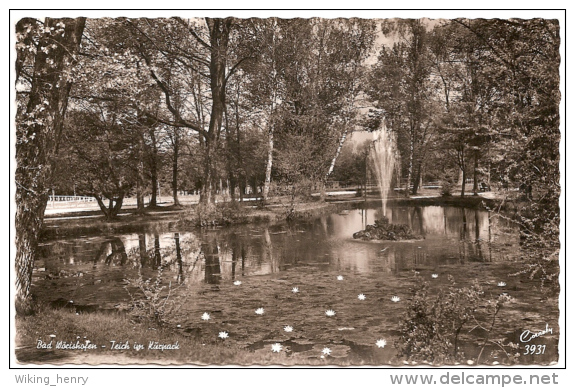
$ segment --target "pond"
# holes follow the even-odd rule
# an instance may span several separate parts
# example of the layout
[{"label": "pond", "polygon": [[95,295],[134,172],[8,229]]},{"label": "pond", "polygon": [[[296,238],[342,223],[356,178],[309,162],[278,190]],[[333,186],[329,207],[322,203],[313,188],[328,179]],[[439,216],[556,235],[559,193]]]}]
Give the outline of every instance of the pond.
[{"label": "pond", "polygon": [[[423,240],[394,242],[353,240],[352,235],[382,216],[381,209],[348,206],[340,211],[297,223],[276,225],[254,224],[207,230],[176,227],[142,227],[142,233],[83,236],[79,238],[44,241],[34,273],[34,292],[44,303],[74,308],[80,313],[84,311],[113,309],[130,301],[126,279],[153,279],[161,275],[162,284],[169,286],[174,307],[168,323],[184,334],[206,343],[221,341],[217,335],[223,331],[228,333],[227,341],[256,352],[270,352],[273,344],[279,343],[287,356],[296,357],[303,363],[312,358],[342,358],[353,364],[398,364],[393,344],[399,337],[398,326],[411,297],[410,288],[423,279],[440,292],[451,274],[458,287],[469,286],[474,279],[479,280],[488,298],[508,291],[513,301],[503,310],[492,340],[519,343],[521,332],[542,330],[548,324],[554,328],[552,335],[538,338],[534,343],[547,345],[546,355],[520,355],[519,362],[524,364],[547,363],[557,360],[558,310],[554,303],[540,298],[536,283],[507,276],[518,269],[519,237],[514,225],[505,219],[481,210],[434,206],[389,206],[386,215],[393,223],[407,223]],[[467,335],[463,349],[475,357],[483,340],[480,336]],[[493,352],[489,362],[506,363],[505,359]],[[322,351],[329,347],[329,355]]]}]

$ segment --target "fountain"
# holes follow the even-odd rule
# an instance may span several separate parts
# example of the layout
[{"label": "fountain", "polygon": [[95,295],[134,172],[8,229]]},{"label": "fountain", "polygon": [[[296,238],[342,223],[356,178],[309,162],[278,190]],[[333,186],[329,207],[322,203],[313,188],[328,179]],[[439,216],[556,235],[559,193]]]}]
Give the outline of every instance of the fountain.
[{"label": "fountain", "polygon": [[387,202],[396,160],[395,142],[391,134],[382,122],[382,126],[377,131],[373,132],[373,142],[370,151],[370,159],[373,163],[374,168],[381,199],[383,216],[381,220],[376,220],[374,225],[367,225],[365,230],[360,231],[353,234],[353,239],[374,240],[398,240],[417,239],[422,237],[414,235],[408,225],[400,224],[391,224],[390,220],[387,216]]},{"label": "fountain", "polygon": [[382,127],[373,133],[373,141],[369,156],[375,168],[377,181],[382,203],[383,216],[387,217],[386,209],[388,196],[395,163],[395,157],[394,142],[391,135],[383,123]]}]

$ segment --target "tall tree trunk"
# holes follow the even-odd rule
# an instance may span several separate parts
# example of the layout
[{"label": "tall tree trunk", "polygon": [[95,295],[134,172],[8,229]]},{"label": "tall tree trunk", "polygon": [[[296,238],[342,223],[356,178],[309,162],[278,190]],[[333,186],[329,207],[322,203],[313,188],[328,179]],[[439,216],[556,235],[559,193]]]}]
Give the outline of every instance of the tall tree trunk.
[{"label": "tall tree trunk", "polygon": [[413,173],[414,150],[414,145],[413,136],[410,140],[410,147],[408,163],[408,172],[406,185],[405,190],[405,196],[409,197],[410,193],[410,190],[409,190]]},{"label": "tall tree trunk", "polygon": [[137,206],[136,213],[140,215],[145,214],[144,203],[144,143],[143,134],[139,134],[138,143],[138,156],[137,175],[136,186]]},{"label": "tall tree trunk", "polygon": [[236,143],[235,147],[236,153],[236,160],[241,172],[238,175],[239,197],[240,202],[243,202],[243,197],[245,192],[246,182],[245,172],[243,166],[243,162],[241,148],[240,126],[239,113],[239,96],[237,101],[236,99],[235,109],[236,131]]},{"label": "tall tree trunk", "polygon": [[272,66],[271,72],[272,76],[272,86],[271,103],[268,121],[268,151],[265,178],[262,196],[264,203],[268,200],[271,181],[271,174],[273,163],[274,141],[274,124],[277,99],[277,75],[275,55],[276,41],[276,31],[277,23],[276,19],[273,19],[272,36],[272,52],[271,56],[272,60],[271,66]]},{"label": "tall tree trunk", "polygon": [[466,170],[464,166],[462,169],[462,179],[461,192],[461,196],[463,197],[465,196],[465,192],[466,178],[467,180]]},{"label": "tall tree trunk", "polygon": [[152,147],[152,153],[150,161],[151,188],[151,196],[150,201],[148,207],[152,208],[157,206],[158,180],[158,149],[154,129],[152,128],[149,133],[151,139]]},{"label": "tall tree trunk", "polygon": [[461,189],[461,196],[463,197],[465,194],[465,188],[467,176],[466,171],[465,155],[466,147],[463,145],[458,149],[457,154],[457,163],[460,169]]},{"label": "tall tree trunk", "polygon": [[341,152],[341,150],[345,142],[347,137],[348,131],[349,130],[345,129],[341,137],[335,154],[330,164],[330,166],[326,175],[326,180],[332,173],[337,160]]},{"label": "tall tree trunk", "polygon": [[474,151],[474,162],[473,181],[473,195],[476,196],[478,195],[478,156],[479,150],[477,149],[475,150]]},{"label": "tall tree trunk", "polygon": [[232,22],[231,18],[222,19],[216,18],[205,18],[210,31],[210,83],[212,98],[212,104],[209,127],[206,140],[206,154],[204,178],[204,185],[200,197],[200,204],[204,205],[215,202],[215,174],[216,172],[215,163],[217,147],[217,141],[221,130],[223,115],[225,108],[225,100],[226,72],[228,43]]},{"label": "tall tree trunk", "polygon": [[234,145],[234,142],[232,138],[232,132],[229,126],[228,114],[227,113],[227,108],[224,112],[226,125],[225,126],[226,134],[227,156],[228,184],[229,193],[230,193],[231,202],[236,202],[235,190],[236,184],[236,178],[233,166],[238,166],[233,159],[233,156],[235,156],[235,153],[233,149]]},{"label": "tall tree trunk", "polygon": [[422,166],[422,161],[418,161],[416,169],[416,173],[415,178],[413,183],[412,194],[412,195],[416,195],[418,191],[420,184],[421,180]]},{"label": "tall tree trunk", "polygon": [[172,193],[174,204],[174,206],[180,206],[178,195],[178,171],[179,149],[179,132],[177,128],[174,128],[173,146],[172,173]]},{"label": "tall tree trunk", "polygon": [[346,127],[343,132],[337,147],[336,152],[331,162],[327,173],[324,178],[324,180],[321,184],[320,196],[321,200],[324,200],[326,196],[326,183],[333,171],[334,167],[341,152],[341,150],[346,140],[348,132],[347,126],[347,122],[343,125]]},{"label": "tall tree trunk", "polygon": [[264,202],[268,200],[269,193],[271,181],[271,174],[273,162],[274,138],[273,124],[272,126],[271,123],[268,132],[268,151],[266,168],[265,179],[263,194],[263,198]]},{"label": "tall tree trunk", "polygon": [[[78,52],[86,18],[70,19],[58,19],[46,18],[45,23],[47,31],[39,38],[33,68],[31,87],[25,112],[18,116],[16,122],[17,139],[16,144],[16,235],[16,257],[15,261],[16,273],[16,310],[18,314],[27,314],[31,312],[30,291],[32,272],[37,253],[38,237],[43,224],[44,213],[47,203],[53,171],[52,163],[57,153],[71,84],[65,75],[70,68]],[[63,23],[64,33],[58,31]],[[22,52],[18,51],[19,60]]]}]

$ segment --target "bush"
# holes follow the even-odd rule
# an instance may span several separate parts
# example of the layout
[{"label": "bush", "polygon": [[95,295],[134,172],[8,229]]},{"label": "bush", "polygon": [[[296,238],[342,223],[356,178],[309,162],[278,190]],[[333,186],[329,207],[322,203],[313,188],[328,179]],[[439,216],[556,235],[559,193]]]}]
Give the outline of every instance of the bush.
[{"label": "bush", "polygon": [[[485,300],[483,290],[476,281],[471,287],[455,288],[453,277],[449,276],[450,286],[446,289],[435,290],[430,292],[428,282],[424,282],[418,277],[417,285],[413,290],[413,297],[399,326],[400,336],[395,345],[398,350],[398,356],[410,361],[440,364],[461,362],[470,359],[475,359],[475,363],[479,363],[484,349],[488,342],[493,343],[503,349],[503,345],[489,340],[489,336],[493,329],[495,318],[503,306],[510,298],[504,294],[495,300]],[[460,345],[461,339],[459,334],[472,331],[476,326],[484,329],[485,336],[479,339],[484,341],[477,355],[469,355],[461,351]],[[515,357],[504,351],[510,363],[514,363]],[[488,323],[480,324],[480,316]],[[513,349],[517,348],[515,344],[508,344]]]},{"label": "bush", "polygon": [[125,279],[126,284],[124,287],[130,296],[131,300],[128,304],[119,307],[128,311],[130,315],[138,321],[147,320],[151,320],[161,325],[165,322],[165,317],[169,309],[168,303],[172,289],[171,282],[166,286],[162,284],[162,280],[163,266],[159,266],[157,272],[155,279],[151,279],[144,280],[141,274],[135,279]]},{"label": "bush", "polygon": [[447,197],[451,196],[455,186],[454,183],[453,183],[449,181],[444,181],[441,183],[441,187],[440,192],[443,197]]},{"label": "bush", "polygon": [[244,223],[248,220],[246,208],[240,202],[228,202],[230,203],[216,204],[198,205],[185,212],[181,220],[186,223],[191,223],[197,226],[203,227],[210,226],[220,226],[233,224]]}]

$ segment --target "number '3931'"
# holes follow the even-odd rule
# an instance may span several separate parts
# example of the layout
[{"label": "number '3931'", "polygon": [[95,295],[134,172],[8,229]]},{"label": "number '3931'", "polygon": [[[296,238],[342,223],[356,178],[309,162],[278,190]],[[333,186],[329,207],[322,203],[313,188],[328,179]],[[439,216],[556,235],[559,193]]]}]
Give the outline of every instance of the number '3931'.
[{"label": "number '3931'", "polygon": [[522,355],[538,355],[543,354],[545,353],[546,345],[525,345],[525,351]]}]

